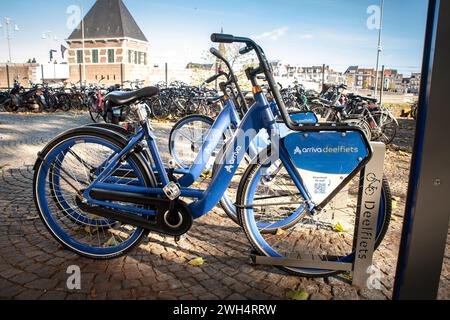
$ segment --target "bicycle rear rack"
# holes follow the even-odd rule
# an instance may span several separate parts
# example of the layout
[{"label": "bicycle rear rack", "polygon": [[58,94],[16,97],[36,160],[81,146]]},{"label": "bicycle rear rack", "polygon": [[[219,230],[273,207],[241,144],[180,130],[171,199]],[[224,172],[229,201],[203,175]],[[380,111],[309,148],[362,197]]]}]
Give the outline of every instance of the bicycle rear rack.
[{"label": "bicycle rear rack", "polygon": [[254,255],[251,256],[253,263],[261,265],[292,267],[306,268],[347,272],[353,272],[352,284],[358,287],[363,288],[368,287],[368,281],[373,272],[373,256],[376,237],[376,233],[382,186],[386,146],[382,143],[376,142],[372,142],[373,154],[372,158],[362,171],[360,183],[362,187],[359,194],[358,201],[358,208],[357,217],[355,225],[355,238],[353,246],[353,252],[355,252],[355,258],[353,262],[340,262],[332,261],[337,257],[314,256],[302,257],[299,259],[279,258]]}]

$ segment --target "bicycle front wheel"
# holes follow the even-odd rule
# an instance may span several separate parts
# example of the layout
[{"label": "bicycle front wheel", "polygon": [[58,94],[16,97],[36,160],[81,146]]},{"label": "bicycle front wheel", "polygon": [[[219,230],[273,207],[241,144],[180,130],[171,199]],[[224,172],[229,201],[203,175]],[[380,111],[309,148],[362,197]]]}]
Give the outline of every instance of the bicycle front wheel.
[{"label": "bicycle front wheel", "polygon": [[[350,262],[354,260],[353,244],[357,217],[360,174],[356,175],[347,185],[323,210],[312,215],[308,211],[307,206],[300,192],[286,168],[279,169],[281,160],[271,162],[270,157],[266,157],[248,167],[238,191],[238,215],[247,237],[259,254],[266,256],[281,258],[299,259],[303,258],[341,262]],[[383,181],[376,239],[376,249],[385,236],[390,221],[392,200],[388,183],[385,178]],[[323,277],[341,273],[331,270],[314,269],[287,267],[279,267],[288,272],[297,275],[309,277]],[[293,222],[290,228],[278,229],[277,233],[264,233],[267,228],[276,228],[280,221],[285,222],[289,217]],[[274,174],[277,178],[277,183],[273,184]],[[261,227],[261,221],[265,221],[266,225]]]},{"label": "bicycle front wheel", "polygon": [[[183,169],[189,169],[193,165],[205,142],[208,134],[214,122],[214,120],[206,116],[200,115],[191,115],[183,118],[176,123],[170,132],[169,141],[169,151],[176,164]],[[207,161],[209,164],[206,169],[211,171],[213,160],[215,159],[214,155],[209,159],[202,159],[202,161]],[[218,148],[222,147],[223,142],[220,142]]]}]

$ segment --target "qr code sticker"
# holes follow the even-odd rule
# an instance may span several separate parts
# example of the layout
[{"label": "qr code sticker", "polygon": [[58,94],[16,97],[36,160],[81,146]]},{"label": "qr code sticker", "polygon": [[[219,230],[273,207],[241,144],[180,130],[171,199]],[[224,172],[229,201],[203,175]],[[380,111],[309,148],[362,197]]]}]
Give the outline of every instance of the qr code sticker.
[{"label": "qr code sticker", "polygon": [[316,182],[314,186],[314,193],[317,194],[326,194],[326,183],[322,182]]}]

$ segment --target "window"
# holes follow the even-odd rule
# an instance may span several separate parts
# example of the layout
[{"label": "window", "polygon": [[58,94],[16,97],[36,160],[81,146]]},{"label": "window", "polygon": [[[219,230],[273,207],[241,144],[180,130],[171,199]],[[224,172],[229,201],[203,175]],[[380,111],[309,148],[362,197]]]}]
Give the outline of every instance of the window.
[{"label": "window", "polygon": [[146,63],[146,59],[145,54],[146,53],[142,52],[140,54],[140,59],[139,64],[143,64],[145,65]]},{"label": "window", "polygon": [[92,62],[94,63],[98,63],[98,51],[99,50],[95,49],[93,50],[92,51]]},{"label": "window", "polygon": [[144,53],[144,65],[147,65],[147,53]]},{"label": "window", "polygon": [[134,64],[136,63],[136,59],[135,52],[133,50],[129,50],[129,62],[130,64]]},{"label": "window", "polygon": [[115,53],[114,49],[108,49],[108,63],[114,63],[115,61]]},{"label": "window", "polygon": [[134,63],[137,64],[138,62],[138,52],[136,51],[134,51]]},{"label": "window", "polygon": [[77,50],[77,63],[79,64],[83,63],[83,51],[81,50]]}]

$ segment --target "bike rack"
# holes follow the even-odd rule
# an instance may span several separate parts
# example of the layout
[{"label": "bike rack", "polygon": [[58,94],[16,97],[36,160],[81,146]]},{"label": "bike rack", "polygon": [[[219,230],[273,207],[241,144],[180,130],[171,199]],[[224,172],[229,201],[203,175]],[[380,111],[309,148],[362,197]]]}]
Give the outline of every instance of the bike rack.
[{"label": "bike rack", "polygon": [[383,143],[376,142],[372,142],[373,154],[372,158],[362,171],[360,183],[362,187],[359,194],[357,218],[355,224],[355,238],[353,246],[353,252],[355,252],[355,258],[353,262],[341,262],[329,261],[323,256],[303,256],[299,259],[280,258],[252,255],[251,257],[254,264],[263,265],[292,267],[309,268],[348,272],[353,272],[352,284],[361,288],[367,287],[368,280],[372,273],[374,247],[375,245],[377,222],[381,195],[386,147]]}]

